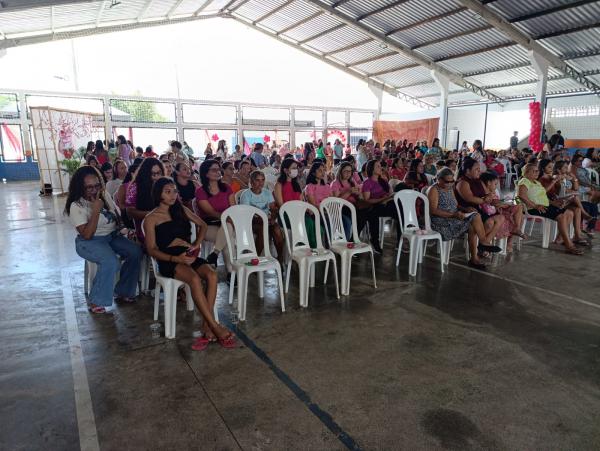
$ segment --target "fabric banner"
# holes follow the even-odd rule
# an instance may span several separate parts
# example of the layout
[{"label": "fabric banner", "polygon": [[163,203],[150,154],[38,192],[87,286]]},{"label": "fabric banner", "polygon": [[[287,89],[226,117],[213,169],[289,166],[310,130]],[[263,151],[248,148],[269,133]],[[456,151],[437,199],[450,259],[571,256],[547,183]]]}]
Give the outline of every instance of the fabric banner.
[{"label": "fabric banner", "polygon": [[438,137],[439,118],[432,118],[428,119],[409,121],[374,121],[373,128],[374,141],[382,144],[388,139],[397,141],[406,139],[409,143],[419,141],[426,140],[430,146],[434,138]]},{"label": "fabric banner", "polygon": [[40,174],[42,185],[51,184],[54,192],[64,192],[68,191],[69,176],[60,163],[63,159],[69,159],[81,147],[86,147],[88,141],[92,141],[93,115],[89,113],[55,109],[48,107],[30,107],[33,133],[37,151]]}]

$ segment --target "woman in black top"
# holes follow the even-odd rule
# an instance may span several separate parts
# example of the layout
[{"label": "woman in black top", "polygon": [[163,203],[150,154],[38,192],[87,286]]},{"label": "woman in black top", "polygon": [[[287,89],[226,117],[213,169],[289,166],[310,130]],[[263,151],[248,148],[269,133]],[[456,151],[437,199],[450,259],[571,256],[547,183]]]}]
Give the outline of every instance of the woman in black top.
[{"label": "woman in black top", "polygon": [[179,192],[179,197],[183,204],[183,205],[192,210],[196,189],[201,185],[192,178],[191,170],[187,164],[183,162],[180,162],[175,165],[174,177],[175,183]]},{"label": "woman in black top", "polygon": [[[193,350],[204,350],[210,342],[217,341],[225,348],[231,348],[236,346],[234,335],[216,321],[213,311],[216,300],[217,282],[217,274],[205,260],[197,257],[207,229],[205,222],[179,201],[176,185],[172,179],[163,177],[155,182],[152,188],[152,197],[156,208],[145,217],[144,224],[145,241],[148,254],[157,260],[161,275],[185,282],[191,289],[192,297],[204,320],[202,330],[204,336],[196,339],[192,346]],[[191,243],[191,221],[197,230],[195,243]]]}]

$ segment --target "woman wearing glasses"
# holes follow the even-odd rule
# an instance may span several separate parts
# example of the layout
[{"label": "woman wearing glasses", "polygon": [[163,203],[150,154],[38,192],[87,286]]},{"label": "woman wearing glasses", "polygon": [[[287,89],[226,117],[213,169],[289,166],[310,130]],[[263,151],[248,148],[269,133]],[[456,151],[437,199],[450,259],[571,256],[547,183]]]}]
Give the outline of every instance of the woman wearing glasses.
[{"label": "woman wearing glasses", "polygon": [[[142,255],[141,248],[120,234],[119,219],[112,199],[104,194],[104,187],[100,173],[95,168],[88,166],[81,166],[71,178],[65,212],[78,233],[76,240],[76,251],[82,258],[97,264],[98,269],[89,296],[88,309],[93,313],[106,313],[106,308],[112,305],[114,295],[118,301],[132,302],[135,295]],[[120,268],[120,277],[118,283],[114,284],[115,276]],[[118,257],[123,258],[125,262],[121,265]]]},{"label": "woman wearing glasses", "polygon": [[480,214],[473,209],[468,213],[459,210],[458,202],[454,194],[453,187],[455,182],[453,172],[448,168],[443,168],[437,175],[437,182],[428,190],[429,207],[431,218],[431,226],[433,230],[440,233],[443,241],[449,241],[462,237],[466,232],[469,238],[470,256],[469,266],[482,270],[485,269],[478,256],[478,252],[490,252],[494,253],[501,252],[500,248],[491,244],[495,232],[486,232]]}]

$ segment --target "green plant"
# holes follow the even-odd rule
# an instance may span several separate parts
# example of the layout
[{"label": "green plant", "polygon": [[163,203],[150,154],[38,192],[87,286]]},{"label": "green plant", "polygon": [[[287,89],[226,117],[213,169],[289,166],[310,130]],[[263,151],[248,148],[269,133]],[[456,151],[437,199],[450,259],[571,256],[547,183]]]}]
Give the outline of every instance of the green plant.
[{"label": "green plant", "polygon": [[80,159],[74,159],[70,158],[72,159],[65,159],[61,161],[60,162],[61,165],[65,167],[61,169],[61,170],[68,173],[70,177],[74,174],[81,165],[81,163]]}]

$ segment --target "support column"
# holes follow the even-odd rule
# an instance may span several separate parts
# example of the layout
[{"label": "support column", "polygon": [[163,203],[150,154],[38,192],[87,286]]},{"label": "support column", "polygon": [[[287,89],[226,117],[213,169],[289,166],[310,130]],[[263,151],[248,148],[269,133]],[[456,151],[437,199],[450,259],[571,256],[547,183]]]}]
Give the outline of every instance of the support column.
[{"label": "support column", "polygon": [[378,104],[377,111],[376,120],[378,120],[382,112],[383,90],[381,87],[369,83],[368,86],[371,91],[376,97]]},{"label": "support column", "polygon": [[450,79],[434,70],[431,70],[431,76],[440,90],[440,117],[438,129],[438,137],[440,140],[442,148],[446,146],[447,134],[448,99],[449,87]]},{"label": "support column", "polygon": [[25,93],[24,91],[19,91],[17,94],[18,98],[17,100],[18,104],[19,116],[19,120],[21,128],[22,141],[24,153],[28,151],[33,152],[33,143],[31,142],[29,130],[29,123]]},{"label": "support column", "polygon": [[543,128],[545,127],[544,120],[545,116],[546,98],[548,75],[548,69],[550,65],[549,61],[544,58],[539,54],[533,51],[528,51],[528,55],[532,66],[536,72],[538,81],[536,87],[535,100],[540,103],[541,117],[542,131],[541,136],[543,136]]}]

